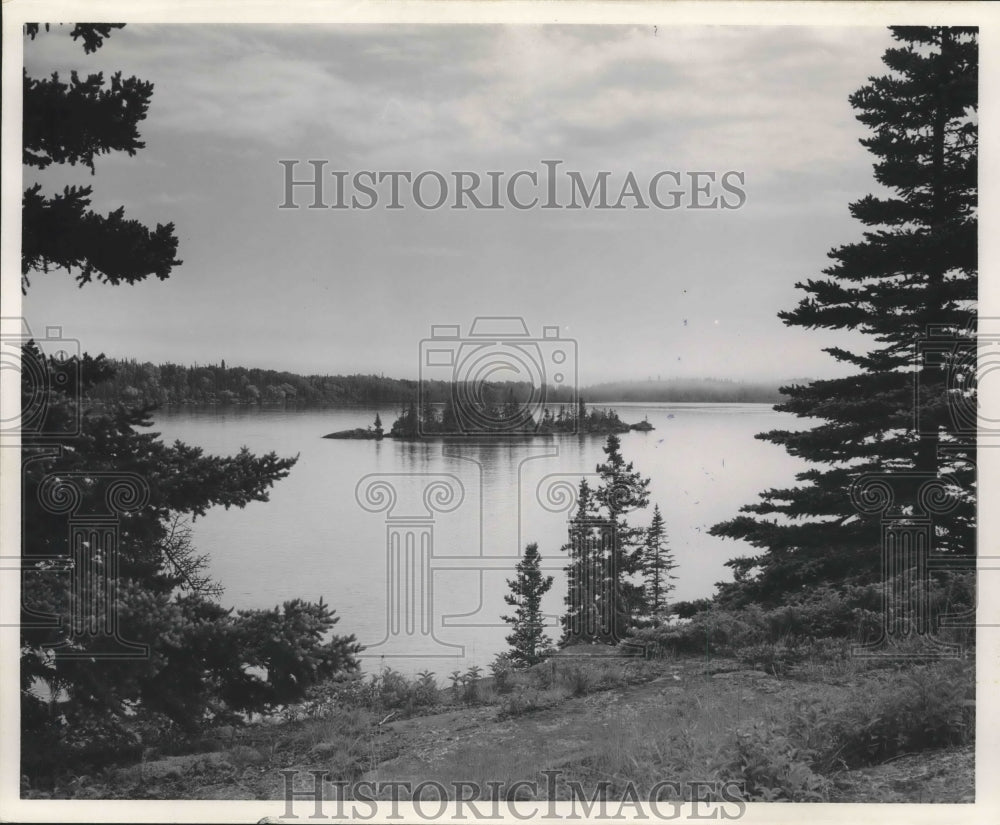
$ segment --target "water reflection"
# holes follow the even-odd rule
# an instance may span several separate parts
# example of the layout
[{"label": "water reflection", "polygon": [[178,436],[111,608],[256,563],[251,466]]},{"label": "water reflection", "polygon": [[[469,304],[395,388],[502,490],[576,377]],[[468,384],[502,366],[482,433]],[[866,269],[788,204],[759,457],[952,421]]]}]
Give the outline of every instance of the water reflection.
[{"label": "water reflection", "polygon": [[[572,503],[564,494],[603,461],[603,437],[583,436],[423,442],[323,440],[322,433],[368,425],[377,410],[355,407],[307,411],[229,410],[160,412],[155,427],[169,440],[176,438],[217,453],[233,453],[244,444],[254,451],[301,456],[290,476],[274,487],[269,504],[255,503],[243,510],[213,510],[193,525],[197,547],[210,556],[213,574],[227,587],[223,602],[241,607],[265,607],[296,596],[327,599],[342,617],[337,632],[352,632],[387,664],[411,673],[428,667],[440,674],[475,663],[483,666],[502,648],[508,630],[498,617],[508,611],[503,598],[519,554],[530,540],[538,542],[545,568],[557,579],[543,606],[555,624],[564,594],[562,547]],[[791,484],[802,463],[752,436],[767,429],[804,427],[808,423],[774,412],[766,405],[618,405],[623,420],[636,422],[647,416],[655,430],[621,435],[623,454],[651,479],[651,501],[663,510],[671,547],[679,565],[676,599],[709,595],[716,581],[729,578],[724,561],[749,549],[706,535],[711,524],[732,516],[766,487]],[[357,498],[359,481],[374,476],[390,479],[397,496],[393,511],[366,509]],[[428,508],[423,492],[430,483],[453,478],[462,490],[461,502],[452,508]],[[378,409],[383,421],[393,421],[394,408]],[[651,509],[636,520],[647,524]]]}]

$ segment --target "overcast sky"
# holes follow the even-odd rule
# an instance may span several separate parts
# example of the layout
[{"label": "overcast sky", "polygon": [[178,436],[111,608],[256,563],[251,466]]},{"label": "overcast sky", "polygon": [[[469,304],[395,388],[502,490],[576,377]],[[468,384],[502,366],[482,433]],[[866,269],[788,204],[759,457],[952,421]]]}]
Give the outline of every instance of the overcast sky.
[{"label": "overcast sky", "polygon": [[[67,167],[24,171],[51,191],[70,183],[91,183],[101,212],[118,207],[147,223],[175,222],[183,261],[170,279],[116,287],[90,284],[79,290],[65,273],[34,276],[24,313],[35,328],[59,324],[89,352],[157,361],[239,364],[311,373],[373,372],[415,378],[420,342],[435,324],[467,324],[478,315],[523,315],[534,333],[552,324],[577,341],[581,381],[699,375],[755,379],[843,374],[821,349],[845,338],[783,326],[775,314],[800,300],[794,282],[821,275],[830,248],[859,238],[860,228],[848,215],[848,203],[873,190],[871,158],[857,140],[865,134],[846,97],[883,68],[880,57],[891,39],[883,28],[452,27],[128,26],[89,56],[61,30],[24,44],[28,73],[122,71],[155,83],[151,107],[140,129],[148,147],[134,157],[108,155],[97,161],[97,174]],[[328,170],[361,171],[542,171],[542,160],[559,160],[588,179],[607,169],[614,195],[630,170],[642,183],[658,171],[743,171],[747,202],[737,210],[421,210],[278,210],[284,194],[281,159],[328,159]]]}]

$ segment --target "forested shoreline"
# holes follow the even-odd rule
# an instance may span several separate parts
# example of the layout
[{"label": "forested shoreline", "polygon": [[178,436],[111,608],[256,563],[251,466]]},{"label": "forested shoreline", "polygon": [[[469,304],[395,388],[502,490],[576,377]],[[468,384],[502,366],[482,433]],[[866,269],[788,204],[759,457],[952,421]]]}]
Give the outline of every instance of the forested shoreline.
[{"label": "forested shoreline", "polygon": [[[31,339],[20,345],[20,641],[19,776],[22,799],[268,799],[295,796],[280,780],[308,766],[317,783],[360,788],[384,777],[433,776],[452,781],[461,804],[471,776],[491,789],[524,787],[523,775],[567,772],[587,799],[714,802],[966,801],[971,794],[976,726],[978,447],[978,337],[978,29],[937,27],[892,27],[885,76],[873,77],[848,99],[868,136],[879,191],[849,204],[864,239],[832,249],[823,276],[795,284],[806,296],[777,315],[788,326],[860,332],[874,344],[867,351],[825,348],[852,376],[776,384],[661,378],[543,392],[540,418],[519,409],[540,399],[530,383],[480,383],[465,410],[447,402],[472,386],[365,375],[314,376],[225,365],[190,366],[47,353]],[[477,664],[450,674],[447,688],[427,669],[410,678],[387,667],[361,674],[362,647],[353,634],[339,634],[335,606],[294,596],[271,608],[228,608],[210,567],[211,540],[198,547],[191,524],[216,508],[266,507],[272,489],[296,469],[300,455],[213,454],[151,431],[153,406],[393,404],[403,408],[388,436],[410,438],[494,431],[607,433],[603,461],[581,476],[561,547],[527,541],[508,581],[508,651],[495,655],[488,678]],[[777,411],[820,423],[756,435],[808,465],[701,533],[738,542],[712,597],[691,602],[672,601],[674,573],[706,550],[696,535],[671,535],[669,503],[680,507],[685,455],[668,443],[652,460],[670,460],[680,479],[646,518],[654,491],[614,431],[627,426],[606,406],[622,402],[773,403]],[[26,182],[23,201],[22,290],[65,269],[80,286],[166,280],[180,263],[173,223],[146,227],[120,209],[105,215],[90,210],[92,187],[66,186],[60,195]],[[135,155],[154,86],[135,77],[31,76],[24,72],[23,164],[28,171],[58,164],[87,166],[110,151]],[[434,589],[428,531],[418,578],[411,545],[374,544],[413,584],[401,599],[415,629],[415,604]],[[396,506],[390,484],[383,484],[371,507],[403,529],[425,530],[453,502],[424,492],[425,516]],[[928,753],[935,763],[892,787],[844,783],[845,774]],[[566,559],[560,640],[548,638],[543,598],[553,585],[542,557]],[[92,53],[124,23],[51,27]],[[285,564],[310,565],[308,549],[283,532],[275,549]],[[366,541],[345,528],[334,507],[323,515],[333,547]],[[971,786],[951,796],[927,785],[942,776]],[[428,608],[419,623],[428,638],[447,616]],[[389,572],[371,599],[402,593]],[[26,42],[50,34],[50,26],[25,25]],[[355,472],[350,457],[329,462],[339,473]],[[690,550],[682,565],[670,541]],[[369,432],[382,436],[378,413]]]},{"label": "forested shoreline", "polygon": [[[245,405],[399,404],[415,399],[419,381],[369,374],[337,375],[303,375],[285,371],[229,366],[223,361],[218,364],[186,366],[172,363],[155,364],[134,359],[106,359],[115,374],[87,391],[90,403],[168,406]],[[629,402],[777,403],[784,398],[780,390],[784,382],[749,382],[711,378],[692,378],[603,383],[584,388],[579,393],[590,403]],[[444,403],[450,396],[452,383],[447,381],[425,381],[422,396],[433,403]],[[489,384],[504,395],[510,390],[518,402],[525,402],[534,389],[526,382],[494,383]],[[577,398],[573,389],[547,386],[543,391],[548,404],[573,404]]]}]

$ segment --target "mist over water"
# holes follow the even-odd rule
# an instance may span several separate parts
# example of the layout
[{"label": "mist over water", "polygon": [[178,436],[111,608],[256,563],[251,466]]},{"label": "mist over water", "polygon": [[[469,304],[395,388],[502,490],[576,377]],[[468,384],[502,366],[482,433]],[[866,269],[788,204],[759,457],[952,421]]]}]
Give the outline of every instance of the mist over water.
[{"label": "mist over water", "polygon": [[[378,411],[387,430],[398,413],[398,407],[293,410],[232,408],[159,410],[154,427],[169,442],[178,439],[216,454],[233,454],[244,444],[253,452],[300,457],[289,476],[272,488],[270,501],[227,511],[219,506],[193,523],[195,547],[210,557],[211,574],[225,586],[222,603],[236,608],[271,607],[291,598],[325,599],[341,617],[336,632],[353,634],[367,647],[364,669],[372,670],[384,664],[410,674],[430,668],[441,682],[449,671],[485,664],[506,646],[507,626],[498,618],[510,610],[502,599],[520,553],[528,542],[537,541],[546,569],[556,580],[543,605],[551,615],[553,640],[565,590],[563,545],[573,501],[568,494],[585,474],[595,484],[594,469],[603,458],[603,436],[563,436],[466,442],[460,439],[427,442],[328,440],[320,437],[332,431],[369,426]],[[674,600],[710,596],[716,582],[731,579],[725,560],[751,551],[748,546],[706,535],[711,525],[730,517],[767,487],[794,484],[794,474],[806,465],[753,435],[772,429],[803,429],[811,422],[776,412],[767,404],[614,404],[624,422],[635,423],[647,416],[655,430],[622,434],[622,454],[650,479],[650,508],[631,521],[646,527],[657,502],[666,522],[668,540],[678,566]],[[401,547],[399,577],[389,577],[387,543],[398,528],[423,535],[430,566],[421,566],[419,538],[410,555]],[[390,509],[378,509],[389,501],[364,492],[371,481],[392,488],[395,500]],[[432,634],[422,634],[420,612],[429,618]],[[395,629],[388,611],[389,603],[399,604]],[[436,481],[438,485],[425,502],[425,489]],[[409,592],[399,579],[417,583]]]}]

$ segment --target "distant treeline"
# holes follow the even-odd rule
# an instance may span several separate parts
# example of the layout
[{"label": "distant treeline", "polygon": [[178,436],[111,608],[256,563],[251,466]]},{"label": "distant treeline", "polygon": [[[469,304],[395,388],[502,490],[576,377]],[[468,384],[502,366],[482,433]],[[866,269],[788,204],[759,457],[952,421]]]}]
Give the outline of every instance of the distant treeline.
[{"label": "distant treeline", "polygon": [[784,398],[778,388],[792,384],[808,384],[813,379],[796,379],[766,382],[745,382],[728,379],[706,378],[676,378],[661,380],[607,382],[590,386],[584,389],[581,394],[591,403],[621,402],[708,402],[731,403],[777,403]]},{"label": "distant treeline", "polygon": [[[88,396],[91,402],[140,404],[166,406],[189,405],[236,405],[281,404],[307,405],[353,403],[370,405],[406,403],[417,397],[417,381],[389,378],[380,375],[306,376],[281,371],[230,367],[225,364],[188,366],[108,359],[116,374],[92,389]],[[727,402],[776,402],[780,400],[779,383],[749,383],[716,379],[672,379],[661,381],[604,383],[583,389],[579,395],[588,402],[597,403],[628,401]],[[445,381],[425,382],[424,400],[443,404],[449,397],[451,385]],[[523,382],[491,385],[505,396],[511,391],[518,402],[528,401],[532,386]],[[545,394],[546,404],[572,404],[577,399],[572,389],[548,387]]]}]

